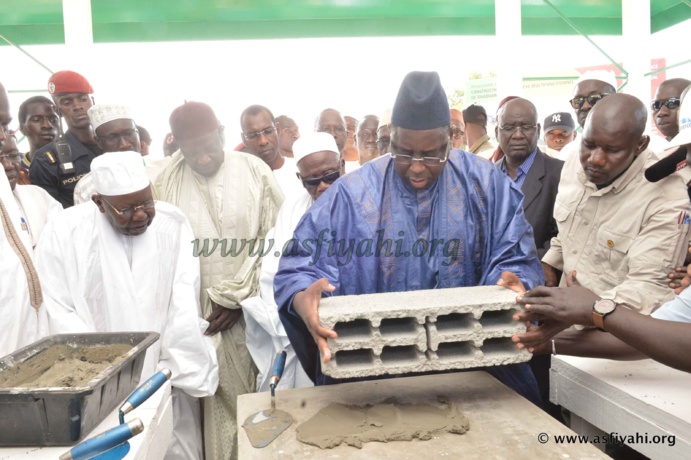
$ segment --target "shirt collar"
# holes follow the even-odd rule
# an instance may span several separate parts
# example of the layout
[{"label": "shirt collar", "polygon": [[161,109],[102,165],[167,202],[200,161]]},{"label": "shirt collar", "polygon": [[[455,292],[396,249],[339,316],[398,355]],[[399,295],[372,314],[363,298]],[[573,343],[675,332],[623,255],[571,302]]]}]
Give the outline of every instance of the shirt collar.
[{"label": "shirt collar", "polygon": [[531,167],[534,162],[537,152],[537,148],[526,158],[518,169],[520,171],[524,174],[527,175]]},{"label": "shirt collar", "polygon": [[[527,175],[534,162],[537,152],[537,147],[523,162],[517,169],[517,178],[522,176]],[[501,164],[501,168],[503,172],[507,173],[507,169],[505,156]]]},{"label": "shirt collar", "polygon": [[476,153],[475,151],[487,141],[490,139],[488,134],[484,135],[478,139],[477,139],[473,145],[469,147],[468,151],[472,153]]}]

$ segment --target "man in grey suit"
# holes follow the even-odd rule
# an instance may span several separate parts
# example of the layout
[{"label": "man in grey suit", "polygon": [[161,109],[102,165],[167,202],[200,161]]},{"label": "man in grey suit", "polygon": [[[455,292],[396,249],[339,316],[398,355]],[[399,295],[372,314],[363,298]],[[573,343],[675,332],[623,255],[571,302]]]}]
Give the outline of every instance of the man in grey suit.
[{"label": "man in grey suit", "polygon": [[534,105],[526,99],[517,98],[510,101],[501,108],[498,114],[496,130],[496,136],[500,146],[505,155],[497,164],[500,169],[509,175],[524,194],[523,208],[527,219],[533,228],[534,237],[539,257],[542,257],[549,247],[550,241],[557,233],[557,227],[553,217],[553,211],[563,162],[548,156],[537,148],[540,131],[540,126],[537,122],[537,111]]},{"label": "man in grey suit", "polygon": [[[537,122],[537,111],[534,105],[526,99],[516,98],[506,103],[498,112],[496,132],[496,137],[504,156],[496,165],[510,177],[524,194],[523,206],[526,218],[533,228],[535,242],[540,259],[549,248],[552,237],[556,236],[558,229],[553,213],[563,162],[547,155],[537,148],[540,131],[540,126]],[[530,364],[536,378],[547,412],[556,418],[560,419],[559,407],[549,403],[549,372],[550,362],[549,355],[534,356]]]}]

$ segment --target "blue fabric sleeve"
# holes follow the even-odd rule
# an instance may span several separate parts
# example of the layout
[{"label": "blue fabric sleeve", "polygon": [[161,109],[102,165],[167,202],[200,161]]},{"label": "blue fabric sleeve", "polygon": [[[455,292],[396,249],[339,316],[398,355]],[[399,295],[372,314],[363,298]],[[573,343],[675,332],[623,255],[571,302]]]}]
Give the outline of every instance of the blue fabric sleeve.
[{"label": "blue fabric sleeve", "polygon": [[480,284],[489,285],[497,284],[502,272],[507,271],[513,272],[523,283],[526,289],[531,289],[544,283],[544,277],[534,241],[532,228],[525,217],[522,206],[523,196],[519,189],[504,175],[496,167],[491,175],[489,186],[494,189],[494,194],[488,194],[488,229],[489,235],[486,240],[484,276]]}]

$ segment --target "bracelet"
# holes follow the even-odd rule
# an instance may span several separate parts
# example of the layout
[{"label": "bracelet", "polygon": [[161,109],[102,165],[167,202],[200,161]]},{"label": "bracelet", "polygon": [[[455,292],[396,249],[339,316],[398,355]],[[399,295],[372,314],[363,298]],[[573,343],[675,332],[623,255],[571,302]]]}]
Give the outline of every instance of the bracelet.
[{"label": "bracelet", "polygon": [[552,354],[553,356],[557,356],[556,349],[555,340],[553,339],[551,340],[552,350]]}]

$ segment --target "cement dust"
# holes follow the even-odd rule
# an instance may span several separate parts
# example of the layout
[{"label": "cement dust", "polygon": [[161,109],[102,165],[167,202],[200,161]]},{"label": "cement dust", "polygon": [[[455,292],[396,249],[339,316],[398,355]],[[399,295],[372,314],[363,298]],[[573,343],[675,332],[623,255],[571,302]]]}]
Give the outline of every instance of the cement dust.
[{"label": "cement dust", "polygon": [[410,441],[416,438],[420,440],[428,440],[437,435],[445,432],[463,434],[469,430],[469,421],[455,406],[441,399],[439,405],[419,404],[400,404],[393,400],[388,400],[379,404],[363,406],[351,406],[335,403],[328,405],[311,418],[297,427],[297,440],[324,449],[332,448],[344,443],[359,448],[366,442]]},{"label": "cement dust", "polygon": [[0,387],[9,388],[17,387],[22,388],[73,387],[84,386],[109,366],[125,361],[125,354],[134,347],[129,344],[98,345],[74,348],[63,344],[52,346],[25,361],[5,370],[0,373]]}]

